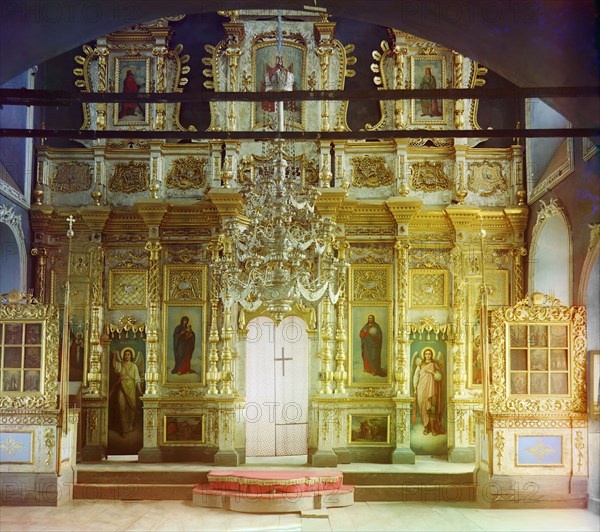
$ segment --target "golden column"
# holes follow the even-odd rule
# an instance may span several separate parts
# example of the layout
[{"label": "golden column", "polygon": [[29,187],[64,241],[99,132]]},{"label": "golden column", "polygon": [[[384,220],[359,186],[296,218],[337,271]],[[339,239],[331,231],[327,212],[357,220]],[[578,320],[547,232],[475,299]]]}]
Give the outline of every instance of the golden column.
[{"label": "golden column", "polygon": [[[404,89],[404,59],[408,51],[404,44],[403,40],[401,36],[402,32],[398,30],[389,29],[388,31],[392,37],[393,45],[392,53],[394,60],[394,88],[398,90]],[[402,130],[406,128],[406,122],[404,118],[404,100],[395,100],[393,104],[394,106],[394,128]]]},{"label": "golden column", "polygon": [[[240,91],[238,74],[239,64],[239,59],[241,55],[241,46],[244,40],[245,34],[244,24],[235,22],[236,18],[235,12],[230,12],[228,16],[232,16],[231,22],[223,24],[226,34],[227,46],[224,53],[228,60],[228,85],[227,90],[231,92]],[[237,117],[239,113],[236,110],[237,104],[233,100],[228,103],[228,129],[234,132],[237,128]]]},{"label": "golden column", "polygon": [[159,307],[160,294],[159,290],[160,282],[160,251],[162,247],[159,239],[161,222],[168,209],[167,205],[158,200],[150,200],[136,204],[136,209],[148,228],[149,237],[145,247],[149,254],[149,273],[147,303],[148,312],[147,319],[147,348],[146,385],[145,396],[157,395],[159,375],[158,366],[158,350],[159,336],[158,332],[159,320]]},{"label": "golden column", "polygon": [[147,337],[147,367],[145,375],[146,385],[145,395],[157,395],[158,391],[157,387],[159,378],[158,367],[158,320],[159,284],[159,270],[161,243],[157,240],[149,240],[146,244],[145,249],[150,253],[149,263],[148,300]]},{"label": "golden column", "polygon": [[38,257],[37,262],[35,285],[35,293],[37,298],[41,303],[45,303],[46,295],[46,277],[47,249],[42,246],[39,246],[32,248],[31,253],[32,256]]},{"label": "golden column", "polygon": [[409,287],[408,276],[409,278],[409,251],[411,246],[408,238],[401,237],[397,239],[395,246],[397,252],[398,280],[398,321],[397,346],[396,361],[394,371],[394,375],[396,383],[396,392],[397,396],[406,396],[410,393],[408,389],[409,379],[408,371],[409,365],[409,333],[407,325],[407,314]]},{"label": "golden column", "polygon": [[[346,386],[348,374],[346,367],[347,363],[347,348],[346,344],[347,338],[347,332],[345,319],[347,295],[347,265],[341,274],[341,280],[342,292],[336,306],[336,324],[335,339],[336,345],[334,378],[336,382],[335,393],[340,394],[346,393]],[[345,241],[335,241],[334,246],[338,253],[338,259],[345,264],[346,258],[346,253],[350,247],[349,242]]]}]

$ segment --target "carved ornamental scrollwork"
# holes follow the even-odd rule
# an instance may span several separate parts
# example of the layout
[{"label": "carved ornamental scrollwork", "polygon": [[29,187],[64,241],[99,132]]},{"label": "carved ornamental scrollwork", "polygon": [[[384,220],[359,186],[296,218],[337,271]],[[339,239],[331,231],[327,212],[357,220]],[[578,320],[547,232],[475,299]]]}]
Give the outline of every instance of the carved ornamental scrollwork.
[{"label": "carved ornamental scrollwork", "polygon": [[50,181],[49,185],[51,190],[59,192],[64,192],[69,193],[89,190],[92,182],[92,167],[89,163],[77,161],[77,162],[72,161],[70,162],[63,162],[58,164],[55,172]]},{"label": "carved ornamental scrollwork", "polygon": [[387,266],[382,268],[375,266],[370,267],[354,267],[352,275],[352,297],[353,301],[384,301],[390,299],[390,286],[391,280],[389,277],[389,269]]},{"label": "carved ornamental scrollwork", "polygon": [[[318,167],[313,159],[303,154],[294,157],[288,156],[284,157],[290,167],[297,168],[300,173],[302,179],[306,184],[316,186],[319,181],[319,172]],[[238,165],[238,180],[240,184],[248,186],[252,182],[254,173],[273,158],[254,155],[251,156],[242,158]]]},{"label": "carved ornamental scrollwork", "polygon": [[483,161],[468,164],[468,178],[467,187],[469,191],[480,195],[486,197],[499,193],[508,191],[508,179],[502,168],[502,163],[495,161]]},{"label": "carved ornamental scrollwork", "polygon": [[194,266],[168,265],[166,270],[164,292],[163,296],[166,301],[195,301],[202,302],[206,297],[207,270],[205,266]]},{"label": "carved ornamental scrollwork", "polygon": [[115,192],[131,193],[142,192],[149,189],[149,165],[147,162],[130,160],[128,163],[116,163],[114,167],[113,172],[108,182],[108,187],[110,191]]},{"label": "carved ornamental scrollwork", "polygon": [[377,264],[387,264],[392,262],[393,254],[392,248],[388,244],[382,245],[361,244],[354,243],[350,248],[349,252],[350,262],[354,263]]},{"label": "carved ornamental scrollwork", "polygon": [[200,189],[206,187],[206,166],[209,160],[205,157],[199,158],[197,157],[190,156],[175,159],[166,177],[165,184],[167,188],[176,188],[181,190],[196,189]]},{"label": "carved ornamental scrollwork", "polygon": [[415,162],[410,164],[411,174],[410,185],[413,190],[420,190],[426,192],[434,192],[442,190],[447,190],[451,188],[451,182],[445,171],[445,167],[444,162],[440,161],[433,162],[428,161]]},{"label": "carved ornamental scrollwork", "polygon": [[392,185],[394,179],[392,171],[386,166],[384,157],[366,155],[361,157],[353,157],[349,160],[352,166],[352,184],[357,187],[362,187],[373,188]]},{"label": "carved ornamental scrollwork", "polygon": [[112,335],[116,334],[120,336],[124,333],[131,331],[134,335],[139,333],[144,334],[146,330],[146,324],[138,322],[135,317],[129,316],[122,316],[119,321],[115,324],[111,323],[107,325],[107,332]]}]

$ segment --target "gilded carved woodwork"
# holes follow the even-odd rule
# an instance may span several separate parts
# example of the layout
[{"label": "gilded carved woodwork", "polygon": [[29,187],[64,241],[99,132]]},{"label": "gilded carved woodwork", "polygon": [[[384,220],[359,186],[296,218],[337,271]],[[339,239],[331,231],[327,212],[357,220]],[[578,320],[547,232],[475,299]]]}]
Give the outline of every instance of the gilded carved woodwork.
[{"label": "gilded carved woodwork", "polygon": [[399,411],[399,419],[397,423],[397,438],[396,445],[405,443],[407,414],[406,410],[403,409]]},{"label": "gilded carved woodwork", "polygon": [[193,301],[202,302],[206,297],[207,270],[205,266],[191,266],[167,265],[166,270],[163,295],[164,301]]},{"label": "gilded carved woodwork", "polygon": [[88,190],[91,186],[92,180],[92,167],[89,163],[83,162],[63,162],[58,164],[49,184],[50,190],[69,193]]},{"label": "gilded carved woodwork", "polygon": [[451,257],[450,248],[446,247],[444,248],[433,249],[430,247],[419,247],[416,244],[411,246],[410,250],[409,259],[411,268],[416,269],[446,269],[450,267]]},{"label": "gilded carved woodwork", "polygon": [[413,190],[418,190],[426,192],[433,192],[450,189],[452,184],[445,170],[445,163],[442,161],[431,162],[433,161],[421,161],[412,163],[409,165],[411,173],[410,186]]},{"label": "gilded carved woodwork", "polygon": [[46,449],[46,457],[45,464],[49,466],[52,462],[52,455],[54,451],[56,444],[56,428],[46,428],[44,434],[44,442]]},{"label": "gilded carved woodwork", "polygon": [[188,156],[173,160],[171,167],[165,179],[165,184],[167,188],[176,188],[181,190],[196,189],[200,189],[206,187],[206,166],[209,160],[205,157],[197,158],[199,157]]},{"label": "gilded carved woodwork", "polygon": [[350,248],[349,253],[350,262],[353,263],[376,264],[388,264],[392,262],[392,257],[393,255],[391,246],[386,244],[379,245],[363,244],[354,243]]},{"label": "gilded carved woodwork", "polygon": [[367,387],[366,389],[357,391],[355,394],[356,397],[371,398],[384,398],[389,395],[385,391],[381,390],[371,387]]},{"label": "gilded carved woodwork", "polygon": [[30,295],[16,291],[0,295],[0,322],[38,323],[42,325],[41,346],[41,374],[39,378],[38,391],[32,391],[14,392],[6,390],[0,395],[0,408],[4,409],[41,410],[54,410],[56,405],[58,374],[59,339],[58,308],[54,306],[42,304]]},{"label": "gilded carved woodwork", "polygon": [[[568,307],[561,305],[559,301],[549,296],[545,297],[546,304],[539,304],[539,298],[544,301],[544,296],[535,294],[520,301],[513,307],[500,307],[492,312],[491,336],[492,342],[491,365],[492,381],[490,385],[489,409],[493,414],[522,413],[536,414],[568,412],[585,412],[587,400],[586,383],[586,316],[585,307],[577,306]],[[506,323],[515,324],[541,323],[546,324],[564,324],[569,326],[570,346],[570,379],[568,396],[544,394],[528,395],[515,395],[510,393],[507,381],[507,354],[508,344]]]},{"label": "gilded carved woodwork", "polygon": [[320,371],[319,375],[321,383],[319,393],[325,395],[329,395],[333,393],[332,385],[333,375],[331,368],[332,351],[330,343],[333,338],[333,327],[331,321],[331,311],[330,313],[331,303],[327,297],[321,303],[322,308],[321,329],[321,349],[319,353],[320,363]]},{"label": "gilded carved woodwork", "polygon": [[370,266],[354,265],[351,271],[351,298],[352,302],[357,302],[364,301],[368,302],[379,301],[388,301],[392,299],[391,281],[392,283],[390,266]]},{"label": "gilded carved woodwork", "polygon": [[395,228],[393,227],[357,226],[347,226],[346,229],[346,236],[362,237],[375,236],[390,237],[394,237],[396,232]]},{"label": "gilded carved woodwork", "polygon": [[148,315],[147,348],[146,387],[146,395],[156,395],[158,392],[158,380],[159,376],[158,367],[158,330],[159,324],[158,307],[160,294],[159,293],[159,273],[160,253],[162,246],[159,241],[149,240],[146,244],[145,248],[149,253],[149,266],[147,300]]},{"label": "gilded carved woodwork", "polygon": [[448,271],[439,269],[425,269],[421,270],[415,269],[411,269],[409,275],[410,307],[427,309],[432,308],[446,308],[448,305]]},{"label": "gilded carved woodwork", "polygon": [[163,254],[164,256],[164,261],[167,263],[192,264],[208,261],[207,250],[203,245],[198,244],[184,247],[170,247],[165,249]]},{"label": "gilded carved woodwork", "polygon": [[[334,378],[336,382],[335,391],[336,394],[344,394],[346,391],[346,382],[348,377],[348,373],[346,369],[347,353],[345,346],[347,338],[346,325],[344,318],[346,310],[346,299],[345,294],[343,292],[336,305],[336,314],[335,345],[335,365]],[[342,283],[345,284],[346,270],[343,275]]]},{"label": "gilded carved woodwork", "polygon": [[89,386],[89,393],[92,395],[100,395],[102,379],[102,358],[103,350],[100,340],[102,330],[101,321],[104,287],[104,252],[102,246],[96,246],[90,251],[92,265],[91,280],[91,299],[89,347],[89,365],[87,374],[84,373],[83,384]]},{"label": "gilded carved woodwork", "polygon": [[365,155],[361,157],[353,157],[349,159],[352,166],[352,173],[351,177],[353,186],[358,187],[362,187],[373,188],[392,185],[394,181],[393,173],[386,165],[385,157]]},{"label": "gilded carved woodwork", "polygon": [[483,197],[487,197],[496,194],[506,192],[509,186],[509,182],[508,178],[503,170],[503,166],[501,162],[495,161],[484,161],[480,162],[475,162],[467,164],[468,172],[467,188],[471,192],[476,193]]},{"label": "gilded carved woodwork", "polygon": [[532,428],[555,429],[569,429],[574,427],[581,426],[579,422],[585,427],[587,427],[587,418],[579,419],[572,417],[559,417],[560,413],[549,416],[546,414],[529,413],[524,416],[514,416],[513,414],[501,415],[495,415],[489,419],[489,426],[493,428]]},{"label": "gilded carved woodwork", "polygon": [[408,332],[406,324],[407,320],[409,285],[409,256],[411,245],[407,239],[400,239],[395,243],[395,248],[397,252],[397,264],[399,293],[398,310],[398,346],[395,375],[395,379],[398,387],[397,392],[398,395],[404,395],[408,393],[407,385],[409,380],[407,368],[407,361],[410,355],[409,348],[410,350]]},{"label": "gilded carved woodwork", "polygon": [[497,465],[498,469],[497,472],[501,472],[503,465],[503,459],[505,443],[505,436],[503,431],[499,430],[495,432],[494,442],[496,450]]},{"label": "gilded carved woodwork", "polygon": [[128,163],[119,162],[114,165],[113,172],[108,182],[108,187],[110,191],[114,192],[133,193],[142,192],[149,189],[149,165],[147,162],[130,160]]},{"label": "gilded carved woodwork", "polygon": [[585,448],[585,441],[582,430],[575,430],[575,442],[574,446],[577,452],[577,472],[580,473],[585,460],[584,450]]},{"label": "gilded carved woodwork", "polygon": [[449,324],[439,324],[433,316],[426,316],[417,323],[408,323],[408,332],[413,335],[418,334],[421,336],[425,335],[429,338],[432,333],[436,338],[443,337],[449,337],[452,332],[452,326]]},{"label": "gilded carved woodwork", "polygon": [[[488,297],[488,306],[493,307],[505,305],[509,304],[510,297],[509,284],[509,270],[486,269],[484,279]],[[469,285],[469,298],[470,306],[472,310],[476,308],[476,304],[480,304],[480,298],[481,282],[471,282]]]},{"label": "gilded carved woodwork", "polygon": [[110,269],[147,269],[147,253],[141,250],[134,250],[120,250],[112,251],[107,254],[107,262]]},{"label": "gilded carved woodwork", "polygon": [[[304,154],[294,156],[283,156],[289,166],[297,168],[303,182],[310,185],[316,186],[319,181],[319,172],[318,167],[313,158]],[[241,158],[238,164],[238,182],[242,185],[249,186],[253,181],[254,172],[260,171],[261,167],[273,159],[268,156],[253,155],[245,156]]]},{"label": "gilded carved woodwork", "polygon": [[118,337],[122,337],[122,335],[131,332],[135,335],[139,334],[144,334],[146,330],[146,323],[139,323],[136,318],[132,316],[122,316],[117,323],[110,323],[106,325],[106,330],[109,335],[118,335]]},{"label": "gilded carved woodwork", "polygon": [[138,310],[146,308],[146,301],[148,289],[148,275],[146,271],[125,269],[125,270],[110,269],[109,272],[109,309],[116,309]]}]

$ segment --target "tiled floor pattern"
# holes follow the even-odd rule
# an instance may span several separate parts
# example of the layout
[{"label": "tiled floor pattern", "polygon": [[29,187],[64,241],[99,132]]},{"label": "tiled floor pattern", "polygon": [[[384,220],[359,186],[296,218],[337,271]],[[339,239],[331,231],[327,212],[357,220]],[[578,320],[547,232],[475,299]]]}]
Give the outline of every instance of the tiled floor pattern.
[{"label": "tiled floor pattern", "polygon": [[473,503],[452,504],[381,502],[359,502],[350,507],[330,509],[328,518],[301,518],[300,514],[260,515],[236,513],[218,509],[205,509],[192,506],[191,501],[124,501],[78,500],[58,508],[40,507],[0,507],[0,528],[1,532],[18,531],[121,531],[125,530],[148,531],[303,531],[427,531],[600,531],[600,518],[586,510],[511,509],[501,510],[480,509]]}]

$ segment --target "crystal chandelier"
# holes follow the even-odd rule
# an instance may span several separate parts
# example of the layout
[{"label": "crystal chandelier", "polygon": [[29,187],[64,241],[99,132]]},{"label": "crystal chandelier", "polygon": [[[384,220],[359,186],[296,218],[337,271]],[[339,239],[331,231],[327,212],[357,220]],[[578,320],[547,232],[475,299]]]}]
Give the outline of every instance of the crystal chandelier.
[{"label": "crystal chandelier", "polygon": [[[245,310],[254,311],[264,305],[277,323],[296,305],[313,307],[326,297],[335,304],[341,291],[340,280],[345,263],[335,255],[334,221],[329,218],[320,217],[314,207],[319,194],[318,190],[304,182],[301,171],[288,161],[298,160],[293,156],[293,147],[280,138],[265,144],[264,149],[265,154],[255,166],[250,178],[242,185],[243,208],[246,224],[231,220],[225,222],[221,238],[222,250],[214,264],[216,273],[220,276],[223,301],[237,301]],[[282,66],[281,74],[271,76],[272,90],[292,90],[282,60],[281,20],[279,16],[277,64]],[[284,131],[284,101],[275,103],[277,131]]]}]

